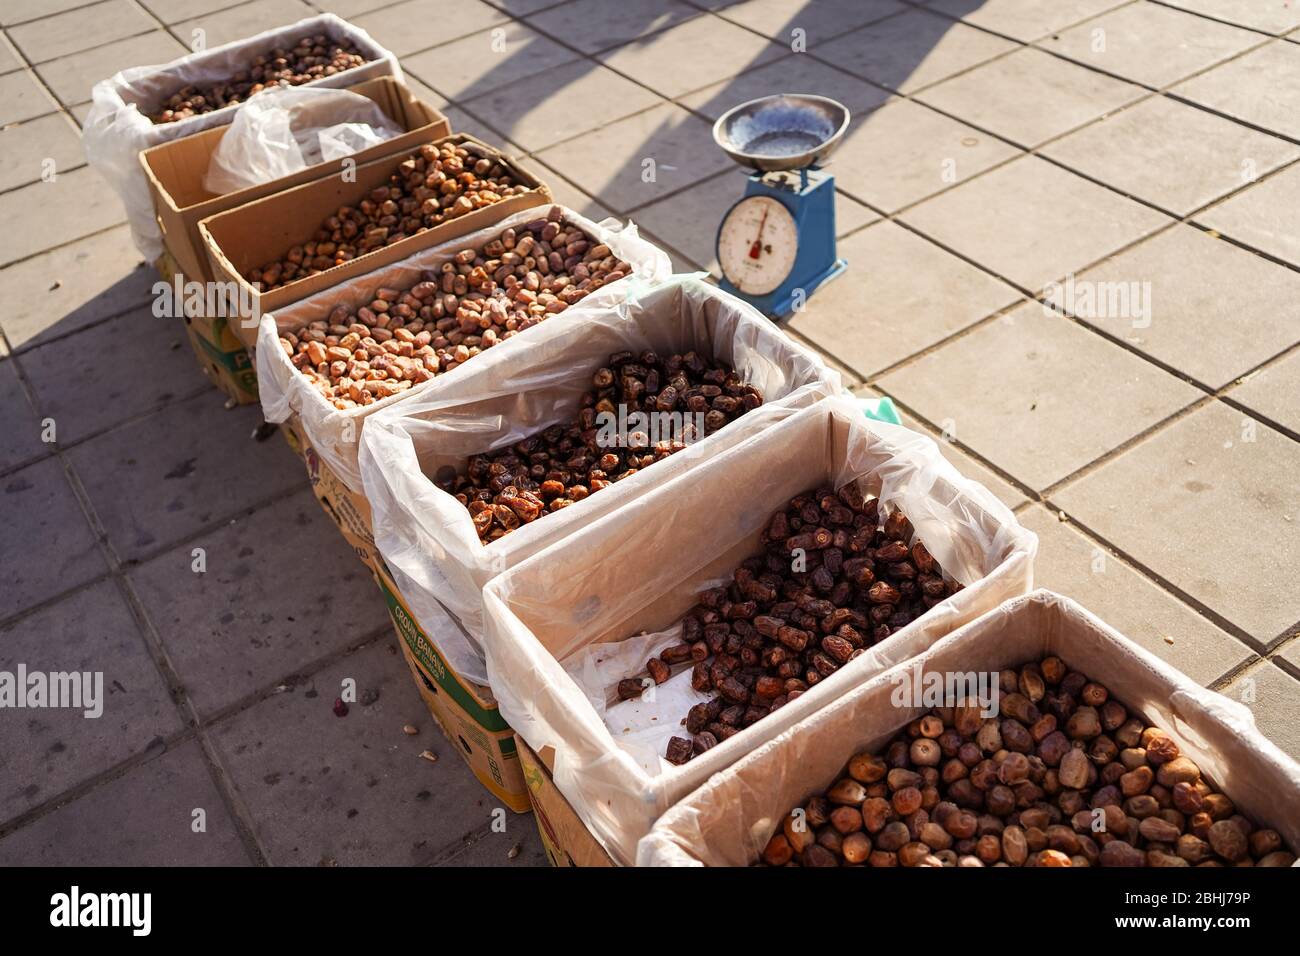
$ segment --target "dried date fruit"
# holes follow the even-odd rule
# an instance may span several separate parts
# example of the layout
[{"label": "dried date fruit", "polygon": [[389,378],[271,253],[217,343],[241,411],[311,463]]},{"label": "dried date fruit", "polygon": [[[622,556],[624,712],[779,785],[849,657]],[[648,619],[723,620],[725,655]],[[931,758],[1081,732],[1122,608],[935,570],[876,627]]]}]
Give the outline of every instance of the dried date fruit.
[{"label": "dried date fruit", "polygon": [[[830,838],[818,838],[817,865],[918,866],[1028,866],[1081,867],[1290,866],[1297,859],[1276,830],[1259,827],[1237,812],[1231,800],[1215,790],[1167,732],[1146,725],[1109,696],[1107,687],[1067,668],[1059,658],[1049,657],[1001,674],[1000,685],[1013,700],[1009,709],[1028,721],[1035,699],[1055,699],[1054,711],[1035,720],[1039,753],[1023,753],[1005,746],[1008,728],[1024,726],[1016,718],[967,720],[964,706],[943,707],[910,722],[879,754],[856,753],[829,789],[809,799],[806,806],[830,807]],[[1080,717],[1071,733],[1055,730],[1057,712]],[[762,860],[785,858],[774,838]],[[787,862],[806,866],[805,860],[792,852]]]},{"label": "dried date fruit", "polygon": [[275,48],[265,53],[251,57],[246,69],[236,71],[221,81],[200,85],[187,85],[170,95],[149,118],[155,125],[175,122],[242,102],[264,90],[284,86],[296,86],[364,64],[367,60],[349,39],[336,40],[326,35],[300,37],[292,46]]},{"label": "dried date fruit", "polygon": [[[551,426],[505,448],[469,458],[464,472],[437,481],[439,488],[454,496],[469,510],[481,542],[488,543],[519,527],[597,492],[685,449],[689,441],[708,436],[764,402],[760,391],[742,381],[732,368],[692,352],[661,357],[647,350],[637,355],[627,352],[612,354],[608,367],[598,369],[573,421]],[[776,595],[751,583],[751,599],[739,593],[728,596],[726,616],[701,604],[700,612],[683,621],[682,643],[671,648],[672,662],[702,661],[722,650],[732,635],[738,642],[733,653],[739,655],[744,628],[757,628],[758,597],[770,598]],[[671,416],[665,436],[656,424],[649,434],[636,429],[624,434],[616,423],[648,410]],[[701,420],[689,411],[696,398],[711,401],[715,407]],[[731,400],[724,413],[716,405],[724,399]],[[497,511],[497,505],[506,505],[509,515]],[[530,503],[526,510],[519,507],[520,500]]]},{"label": "dried date fruit", "polygon": [[[508,229],[482,247],[463,249],[438,270],[428,270],[408,289],[378,288],[369,304],[339,305],[330,313],[279,335],[279,344],[293,365],[333,407],[343,410],[367,406],[454,370],[490,347],[556,315],[591,292],[630,273],[631,267],[563,218],[561,207],[551,207],[546,214],[516,230]],[[564,259],[555,269],[530,256],[502,265],[502,257],[514,249],[529,248],[541,255],[551,248],[547,234],[556,242],[588,243],[584,253]],[[585,490],[561,485],[559,490],[573,498],[585,496]],[[557,496],[542,494],[549,507]],[[525,510],[536,502],[524,501]]]}]

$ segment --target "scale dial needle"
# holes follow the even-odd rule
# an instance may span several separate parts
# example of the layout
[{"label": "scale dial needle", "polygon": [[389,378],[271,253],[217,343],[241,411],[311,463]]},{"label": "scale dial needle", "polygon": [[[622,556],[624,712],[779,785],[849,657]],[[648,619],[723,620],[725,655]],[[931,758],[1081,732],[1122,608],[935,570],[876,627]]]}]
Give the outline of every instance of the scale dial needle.
[{"label": "scale dial needle", "polygon": [[760,258],[761,250],[761,240],[769,210],[765,207],[761,218],[758,232],[749,252],[749,257],[756,260]]}]

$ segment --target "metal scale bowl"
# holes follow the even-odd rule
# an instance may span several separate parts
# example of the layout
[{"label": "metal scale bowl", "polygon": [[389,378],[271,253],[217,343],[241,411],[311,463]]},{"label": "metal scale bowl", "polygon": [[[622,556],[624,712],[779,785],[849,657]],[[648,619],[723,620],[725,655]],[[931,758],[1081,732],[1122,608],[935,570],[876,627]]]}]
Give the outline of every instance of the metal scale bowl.
[{"label": "metal scale bowl", "polygon": [[775,319],[797,311],[816,288],[843,272],[847,263],[837,257],[835,238],[834,178],[819,169],[839,144],[850,122],[850,113],[844,105],[825,97],[807,94],[777,94],[745,102],[722,115],[712,128],[715,141],[732,160],[753,171],[748,176],[744,196],[727,211],[717,233],[716,251],[723,275],[722,287],[750,302]]}]

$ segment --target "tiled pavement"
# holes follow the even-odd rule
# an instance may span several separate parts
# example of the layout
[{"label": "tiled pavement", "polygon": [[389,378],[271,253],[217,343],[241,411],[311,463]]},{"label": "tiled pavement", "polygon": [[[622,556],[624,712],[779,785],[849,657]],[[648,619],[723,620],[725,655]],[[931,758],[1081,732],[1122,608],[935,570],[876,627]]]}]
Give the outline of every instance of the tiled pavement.
[{"label": "tiled pavement", "polygon": [[[797,88],[841,98],[856,115],[834,165],[846,276],[818,293],[788,327],[839,365],[859,393],[892,395],[911,425],[946,441],[953,462],[998,494],[1041,539],[1039,583],[1068,593],[1198,680],[1247,702],[1265,733],[1300,757],[1300,589],[1300,202],[1300,5],[1288,0],[512,0],[302,2],[298,0],[7,0],[0,15],[0,416],[0,668],[105,670],[110,699],[100,722],[53,712],[0,714],[0,863],[541,863],[531,818],[509,817],[506,835],[492,832],[492,805],[425,717],[392,641],[381,601],[314,502],[297,465],[278,441],[254,441],[255,409],[228,410],[199,377],[178,330],[148,311],[152,271],[137,264],[117,201],[83,162],[76,140],[93,82],[120,68],[179,55],[200,27],[211,44],[327,9],[353,19],[401,55],[411,83],[462,127],[531,159],[567,203],[594,215],[630,217],[672,252],[678,269],[713,269],[712,229],[744,183],[713,147],[708,124],[731,104],[764,93]],[[1079,295],[1137,283],[1129,310],[1064,313],[1041,304],[1070,275]],[[378,697],[338,719],[329,706],[345,677]],[[448,754],[435,765],[417,758],[426,746]]]}]

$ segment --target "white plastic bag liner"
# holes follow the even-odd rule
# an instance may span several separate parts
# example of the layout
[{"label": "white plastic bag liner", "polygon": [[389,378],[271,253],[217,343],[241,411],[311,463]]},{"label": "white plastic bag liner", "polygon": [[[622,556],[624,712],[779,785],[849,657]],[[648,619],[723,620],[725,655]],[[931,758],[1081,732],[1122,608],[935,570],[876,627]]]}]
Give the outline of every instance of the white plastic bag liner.
[{"label": "white plastic bag liner", "polygon": [[635,225],[621,226],[611,219],[599,225],[562,206],[564,216],[633,267],[633,274],[597,290],[560,313],[484,351],[460,367],[370,405],[346,410],[337,409],[294,367],[278,342],[280,330],[293,331],[310,322],[327,317],[336,306],[360,307],[372,301],[378,288],[405,290],[437,273],[440,266],[464,249],[479,248],[505,231],[546,216],[550,205],[538,205],[503,218],[492,225],[415,254],[402,261],[339,284],[261,318],[254,358],[265,420],[282,423],[296,412],[314,449],[353,492],[362,492],[362,480],[357,458],[363,423],[376,413],[421,394],[434,403],[445,401],[455,408],[477,393],[476,379],[465,379],[476,370],[509,368],[554,326],[580,321],[588,313],[612,308],[644,283],[661,281],[672,272],[668,255],[638,236]]},{"label": "white plastic bag liner", "polygon": [[[446,608],[462,622],[472,641],[466,646],[440,648],[456,668],[480,682],[488,682],[482,649],[482,587],[493,576],[594,520],[792,413],[842,390],[841,377],[812,352],[792,341],[751,306],[692,276],[681,276],[618,304],[596,303],[579,317],[568,318],[574,307],[528,332],[535,335],[526,350],[497,356],[498,345],[470,363],[471,375],[454,390],[426,391],[371,418],[363,432],[361,464],[377,545],[417,620]],[[467,509],[431,480],[443,469],[463,470],[468,456],[507,446],[552,425],[573,420],[594,374],[616,351],[650,349],[664,355],[694,350],[728,363],[764,394],[764,404],[681,451],[558,512],[551,513],[485,546],[480,540]]]},{"label": "white plastic bag liner", "polygon": [[917,673],[986,672],[1016,666],[1050,654],[1106,686],[1116,700],[1177,739],[1183,753],[1256,824],[1276,828],[1293,852],[1300,850],[1300,766],[1258,732],[1251,712],[1243,705],[1207,689],[1119,633],[1073,601],[1044,589],[1008,602],[947,636],[915,659],[860,684],[817,713],[783,731],[664,813],[638,847],[636,863],[646,866],[744,866],[754,862],[789,811],[836,780],[852,754],[880,750],[908,723],[927,708],[898,709],[890,700],[894,688]]},{"label": "white plastic bag liner", "polygon": [[386,115],[375,101],[347,90],[301,86],[267,90],[251,98],[237,114],[213,152],[203,186],[218,196],[282,178],[317,164],[344,157],[402,134],[404,130]]},{"label": "white plastic bag liner", "polygon": [[[631,863],[639,840],[663,811],[716,773],[877,672],[915,655],[949,632],[1004,601],[1030,591],[1037,541],[990,492],[956,472],[931,439],[899,426],[867,420],[856,402],[838,397],[824,400],[718,452],[710,461],[649,492],[491,580],[483,591],[488,678],[505,719],[539,756],[553,751],[553,779],[584,822],[617,861]],[[966,587],[775,712],[682,766],[668,764],[659,747],[649,768],[644,761],[650,735],[657,741],[680,729],[687,693],[667,684],[654,688],[655,700],[638,702],[638,712],[618,707],[615,680],[641,673],[648,653],[697,601],[697,593],[729,575],[742,560],[761,551],[760,538],[772,514],[795,496],[822,485],[842,486],[852,481],[881,499],[882,515],[900,507],[946,574]],[[610,654],[627,664],[602,669]],[[617,646],[634,634],[630,650]]]},{"label": "white plastic bag liner", "polygon": [[183,86],[224,81],[246,68],[254,57],[307,36],[323,34],[336,40],[347,39],[368,59],[365,64],[310,82],[303,87],[344,88],[381,75],[403,76],[395,56],[377,43],[365,31],[332,14],[322,14],[217,47],[183,56],[166,64],[128,68],[96,84],[92,91],[92,106],[83,129],[84,150],[87,160],[119,195],[125,207],[135,244],[147,261],[155,261],[164,251],[146,178],[137,156],[144,149],[231,122],[241,103],[172,123],[154,124],[147,115]]}]

